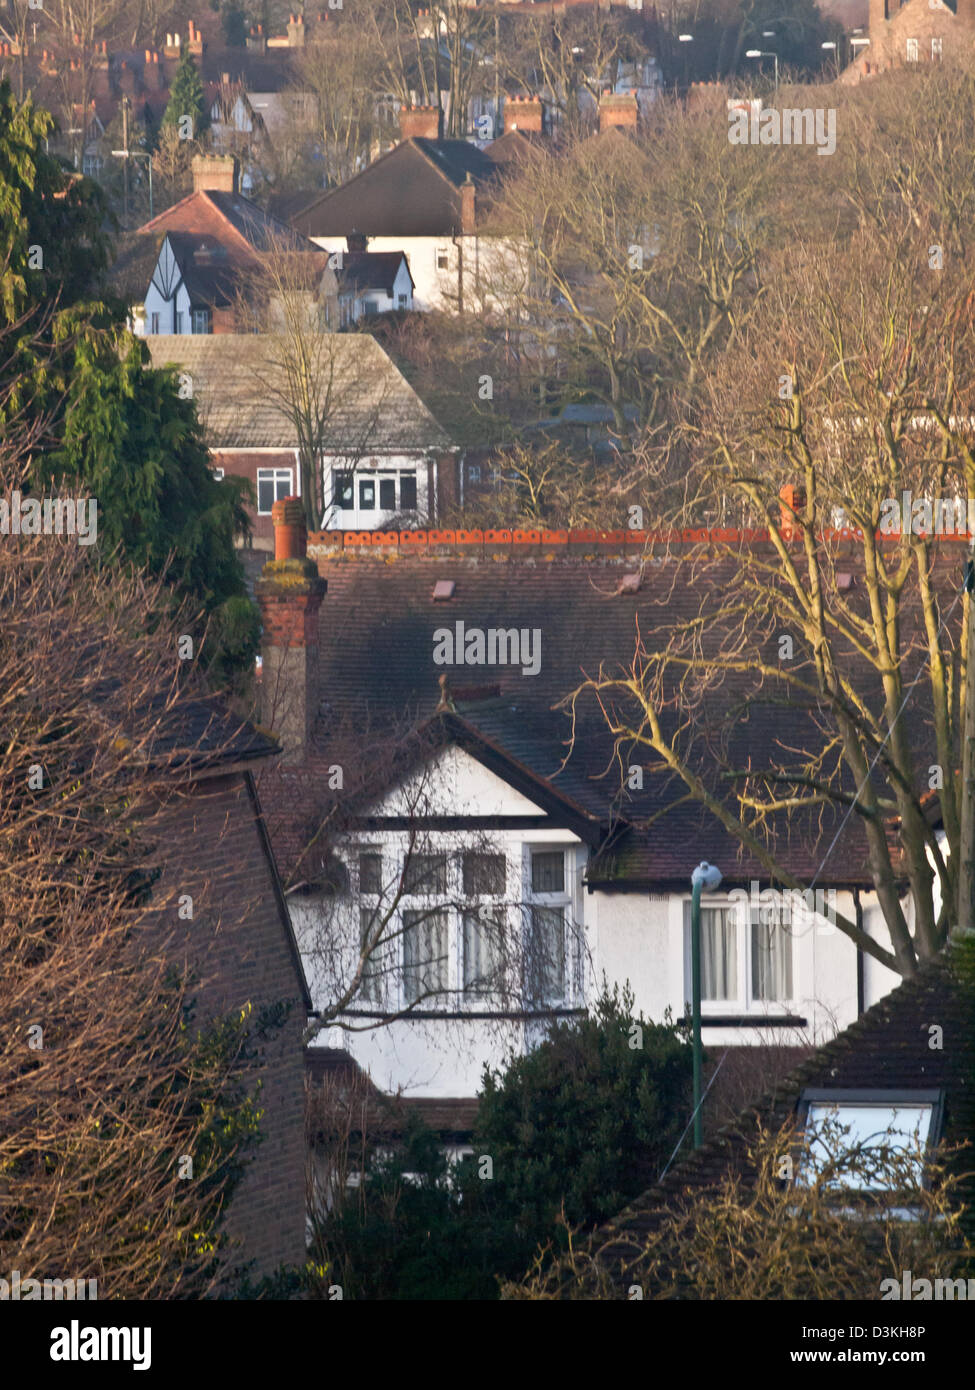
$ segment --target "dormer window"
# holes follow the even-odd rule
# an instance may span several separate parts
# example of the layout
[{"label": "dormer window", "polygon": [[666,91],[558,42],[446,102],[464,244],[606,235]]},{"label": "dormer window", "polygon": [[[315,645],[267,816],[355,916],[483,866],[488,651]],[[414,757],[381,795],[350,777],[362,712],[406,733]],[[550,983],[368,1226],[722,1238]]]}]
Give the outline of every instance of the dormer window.
[{"label": "dormer window", "polygon": [[924,1184],[924,1160],[940,1138],[943,1108],[942,1090],[824,1089],[808,1088],[802,1092],[798,1111],[806,1141],[798,1180],[805,1185],[826,1173],[829,1186],[849,1191],[876,1192],[917,1188]]}]

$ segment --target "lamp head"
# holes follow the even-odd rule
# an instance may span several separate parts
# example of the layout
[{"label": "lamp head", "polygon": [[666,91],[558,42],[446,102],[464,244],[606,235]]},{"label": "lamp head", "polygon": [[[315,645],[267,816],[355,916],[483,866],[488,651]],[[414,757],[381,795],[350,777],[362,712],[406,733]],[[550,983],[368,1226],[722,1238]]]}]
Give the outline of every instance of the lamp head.
[{"label": "lamp head", "polygon": [[722,875],[719,869],[703,860],[700,865],[693,871],[691,880],[692,886],[701,888],[708,891],[712,891],[718,888],[722,879]]}]

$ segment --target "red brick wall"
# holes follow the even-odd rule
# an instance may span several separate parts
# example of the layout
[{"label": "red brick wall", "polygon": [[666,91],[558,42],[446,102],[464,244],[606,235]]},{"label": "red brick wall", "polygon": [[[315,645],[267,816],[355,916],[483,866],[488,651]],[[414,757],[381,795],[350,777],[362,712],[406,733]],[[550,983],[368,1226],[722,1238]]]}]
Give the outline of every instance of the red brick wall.
[{"label": "red brick wall", "polygon": [[258,826],[249,775],[241,772],[201,780],[168,814],[170,858],[158,888],[159,893],[189,893],[193,898],[193,922],[176,923],[185,933],[187,956],[200,972],[197,1018],[236,1011],[251,1003],[255,1018],[262,1005],[291,1001],[292,1009],[284,1026],[263,1043],[255,1039],[262,1052],[258,1067],[263,1083],[258,1102],[264,1139],[257,1147],[229,1211],[227,1230],[242,1242],[237,1259],[256,1261],[256,1274],[271,1273],[280,1263],[303,1264],[305,1249],[304,1049],[301,1034],[306,1020],[301,980],[282,920],[271,864]]},{"label": "red brick wall", "polygon": [[[298,480],[297,476],[298,466],[293,449],[258,453],[245,450],[223,450],[212,450],[212,465],[224,468],[226,474],[247,478],[253,484],[255,499],[257,495],[257,473],[259,468],[287,467],[292,469],[293,490],[297,488]],[[252,525],[252,544],[255,548],[268,550],[273,553],[274,545],[273,527],[271,515],[258,516],[255,508],[250,509]]]}]

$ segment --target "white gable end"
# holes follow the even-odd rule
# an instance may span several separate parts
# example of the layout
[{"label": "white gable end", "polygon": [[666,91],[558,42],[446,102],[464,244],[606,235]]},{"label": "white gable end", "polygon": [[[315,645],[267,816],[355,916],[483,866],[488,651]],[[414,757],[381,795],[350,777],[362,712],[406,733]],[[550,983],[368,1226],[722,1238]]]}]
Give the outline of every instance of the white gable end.
[{"label": "white gable end", "polygon": [[487,816],[543,816],[547,814],[543,808],[520,793],[462,749],[452,746],[442,750],[421,772],[412,775],[375,807],[374,814],[396,816],[412,815]]}]

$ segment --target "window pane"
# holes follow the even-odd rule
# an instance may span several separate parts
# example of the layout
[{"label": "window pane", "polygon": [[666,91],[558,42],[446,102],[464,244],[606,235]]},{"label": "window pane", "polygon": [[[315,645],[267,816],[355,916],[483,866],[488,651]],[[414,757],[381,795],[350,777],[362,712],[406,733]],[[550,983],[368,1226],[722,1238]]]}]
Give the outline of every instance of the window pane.
[{"label": "window pane", "polygon": [[258,511],[262,513],[270,513],[274,499],[274,480],[263,471],[259,471],[257,483],[258,503]]},{"label": "window pane", "polygon": [[411,895],[433,896],[442,895],[447,892],[447,856],[443,854],[411,854],[407,860],[404,876],[404,891]]},{"label": "window pane", "polygon": [[400,510],[417,510],[417,483],[415,475],[400,475]]},{"label": "window pane", "polygon": [[379,504],[381,509],[393,512],[396,508],[395,493],[395,479],[381,479],[379,484],[380,496]]},{"label": "window pane", "polygon": [[403,915],[404,989],[407,1002],[412,1003],[432,992],[444,992],[448,986],[447,919],[445,912],[405,911]]},{"label": "window pane", "polygon": [[792,999],[792,939],[788,924],[775,908],[761,911],[753,922],[751,931],[752,963],[752,997],[757,1000],[781,1001]]},{"label": "window pane", "polygon": [[376,489],[374,480],[361,479],[359,485],[359,505],[361,510],[370,510],[375,509],[375,497]]},{"label": "window pane", "polygon": [[539,1003],[554,1003],[563,1001],[565,985],[564,912],[562,908],[531,908],[529,937],[526,966],[526,986],[530,1000]]},{"label": "window pane", "polygon": [[481,912],[465,913],[463,919],[463,986],[465,991],[473,993],[486,993],[499,986],[499,969],[503,924],[501,913]]},{"label": "window pane", "polygon": [[564,863],[564,853],[561,851],[532,853],[532,891],[536,893],[549,892],[561,893],[565,891]]},{"label": "window pane", "polygon": [[359,885],[361,893],[378,894],[382,892],[381,869],[381,855],[377,852],[364,852],[359,854]]},{"label": "window pane", "polygon": [[276,474],[275,487],[275,500],[280,500],[290,496],[292,488],[292,480],[290,470],[278,470]]},{"label": "window pane", "polygon": [[380,1003],[382,998],[383,970],[383,957],[384,947],[377,946],[377,942],[384,932],[384,927],[381,914],[369,908],[360,908],[360,953],[369,948],[370,953],[363,965],[360,990],[360,996],[364,1002]]},{"label": "window pane", "polygon": [[[933,1107],[922,1103],[860,1103],[840,1100],[836,1102],[810,1101],[806,1121],[806,1138],[808,1142],[808,1163],[804,1164],[805,1173],[800,1172],[800,1180],[811,1181],[823,1164],[836,1159],[859,1146],[861,1153],[856,1164],[858,1172],[838,1170],[834,1185],[855,1189],[889,1185],[892,1155],[899,1154],[909,1160],[916,1157],[916,1163],[909,1164],[915,1184],[919,1186],[922,1178],[922,1157],[929,1135]],[[888,1182],[872,1184],[869,1175],[871,1167],[879,1170],[878,1177],[886,1167]]]},{"label": "window pane", "polygon": [[701,908],[701,1000],[729,1000],[737,997],[737,928],[734,910],[726,908]]},{"label": "window pane", "polygon": [[463,856],[463,892],[465,897],[491,896],[496,897],[504,896],[505,890],[505,859],[503,855],[480,853],[468,853]]},{"label": "window pane", "polygon": [[352,474],[335,474],[335,496],[337,504],[341,509],[354,509],[354,490]]}]

